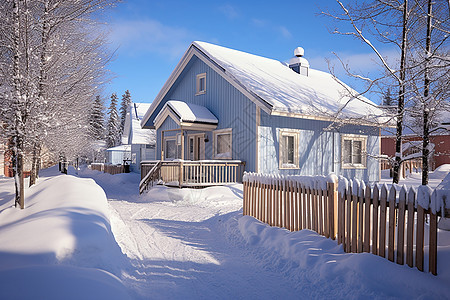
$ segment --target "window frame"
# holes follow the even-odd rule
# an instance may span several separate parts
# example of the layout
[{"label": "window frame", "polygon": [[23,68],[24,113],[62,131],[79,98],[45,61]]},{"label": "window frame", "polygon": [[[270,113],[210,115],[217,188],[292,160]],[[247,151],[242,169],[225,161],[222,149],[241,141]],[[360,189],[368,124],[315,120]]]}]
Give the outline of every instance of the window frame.
[{"label": "window frame", "polygon": [[[299,147],[300,131],[295,129],[279,129],[279,139],[278,137],[279,145],[279,169],[300,169],[299,162]],[[284,141],[284,137],[293,137],[294,141],[293,142],[294,159],[293,163],[284,162],[286,150],[286,146]]]},{"label": "window frame", "polygon": [[[178,150],[177,139],[178,139],[177,135],[173,135],[175,136],[170,136],[164,137],[163,146],[164,144],[164,160],[173,160],[178,159]],[[168,154],[167,147],[167,143],[168,141],[172,141],[174,142],[175,152],[175,157],[167,157],[167,152]]]},{"label": "window frame", "polygon": [[[232,146],[233,142],[232,128],[225,128],[227,129],[214,130],[213,133],[213,155],[214,159],[232,159],[232,155],[233,150]],[[229,148],[230,146],[229,156],[226,156],[220,153],[217,153],[218,147],[218,136],[221,135],[230,135],[230,143]]]},{"label": "window frame", "polygon": [[[206,73],[200,73],[202,74],[197,74],[196,79],[196,95],[201,95],[206,93]],[[200,83],[203,78],[204,82],[204,87],[201,91],[200,87],[201,89]]]},{"label": "window frame", "polygon": [[[368,137],[363,135],[347,134],[341,136],[341,168],[344,169],[366,169],[367,167],[367,143]],[[346,140],[350,140],[351,142],[351,151],[352,149],[351,162],[349,163],[345,163],[344,150],[344,145]],[[360,141],[361,143],[361,163],[354,163],[354,142],[356,141]]]}]

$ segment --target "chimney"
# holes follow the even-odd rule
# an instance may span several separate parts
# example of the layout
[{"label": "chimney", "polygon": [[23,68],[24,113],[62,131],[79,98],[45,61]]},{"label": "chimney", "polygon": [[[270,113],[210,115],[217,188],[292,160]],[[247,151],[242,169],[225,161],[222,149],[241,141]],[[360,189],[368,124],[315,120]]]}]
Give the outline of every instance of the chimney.
[{"label": "chimney", "polygon": [[289,68],[290,68],[297,73],[306,76],[308,76],[309,70],[309,62],[303,57],[304,55],[304,49],[301,47],[297,47],[294,51],[294,53],[295,57],[291,58],[289,62]]}]

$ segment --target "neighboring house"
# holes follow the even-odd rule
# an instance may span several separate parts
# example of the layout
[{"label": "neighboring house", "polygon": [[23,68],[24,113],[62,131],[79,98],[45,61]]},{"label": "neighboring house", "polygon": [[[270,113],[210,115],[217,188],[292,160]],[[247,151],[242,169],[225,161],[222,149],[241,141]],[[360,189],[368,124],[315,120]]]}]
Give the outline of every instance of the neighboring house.
[{"label": "neighboring house", "polygon": [[119,145],[121,146],[117,146],[109,148],[105,150],[106,154],[106,163],[115,165],[130,164],[131,160],[131,146],[129,145]]},{"label": "neighboring house", "polygon": [[[444,164],[450,164],[450,112],[443,111],[438,118],[436,126],[432,130],[429,147],[430,151],[429,165],[432,171],[433,170]],[[419,135],[414,133],[409,127],[404,129],[404,134],[402,140],[402,154],[403,158],[415,158],[421,161],[423,139]],[[393,158],[395,155],[395,135],[384,132],[381,141],[381,153]]]},{"label": "neighboring house", "polygon": [[131,171],[136,172],[140,172],[140,162],[146,160],[155,160],[155,149],[156,139],[155,130],[141,129],[140,123],[143,117],[151,105],[148,103],[132,103],[126,116],[124,127],[124,131],[121,138],[122,146],[130,146],[127,150],[131,153],[128,158],[131,165]]},{"label": "neighboring house", "polygon": [[374,123],[383,113],[372,101],[361,97],[357,99],[343,96],[347,91],[355,92],[330,74],[309,68],[309,63],[303,56],[303,48],[297,48],[290,64],[203,42],[193,42],[188,49],[150,106],[141,123],[142,128],[156,129],[156,158],[163,160],[245,160],[245,170],[266,173],[312,175],[326,175],[332,172],[351,178],[359,178],[369,183],[380,179],[379,163],[376,157],[380,155],[380,128]]}]

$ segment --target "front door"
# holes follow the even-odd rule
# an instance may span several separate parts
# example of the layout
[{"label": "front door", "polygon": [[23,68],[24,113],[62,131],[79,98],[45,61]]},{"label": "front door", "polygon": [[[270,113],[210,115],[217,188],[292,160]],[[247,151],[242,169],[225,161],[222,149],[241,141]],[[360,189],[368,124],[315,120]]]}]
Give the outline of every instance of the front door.
[{"label": "front door", "polygon": [[205,147],[204,134],[194,134],[188,136],[188,143],[189,141],[188,150],[189,154],[188,152],[189,159],[194,161],[199,160],[204,160],[205,158]]}]

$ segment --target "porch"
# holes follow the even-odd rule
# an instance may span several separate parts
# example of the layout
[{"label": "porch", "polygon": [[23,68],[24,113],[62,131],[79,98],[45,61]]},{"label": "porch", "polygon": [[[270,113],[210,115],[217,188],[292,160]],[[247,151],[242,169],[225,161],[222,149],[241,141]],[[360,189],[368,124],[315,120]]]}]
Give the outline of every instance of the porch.
[{"label": "porch", "polygon": [[180,187],[192,187],[196,188],[220,185],[231,183],[241,183],[243,178],[243,174],[245,166],[245,162],[238,160],[210,160],[188,161],[183,160],[167,161],[156,161],[141,161],[141,181],[139,186],[139,190],[141,194],[157,184],[163,184],[167,186]]}]

